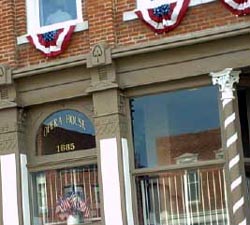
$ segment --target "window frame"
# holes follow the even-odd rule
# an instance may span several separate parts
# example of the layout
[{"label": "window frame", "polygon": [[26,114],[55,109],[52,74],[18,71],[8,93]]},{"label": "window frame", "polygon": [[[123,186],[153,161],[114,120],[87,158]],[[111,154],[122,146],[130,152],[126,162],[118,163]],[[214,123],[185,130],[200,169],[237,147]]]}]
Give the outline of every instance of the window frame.
[{"label": "window frame", "polygon": [[27,29],[27,33],[42,33],[46,32],[60,28],[65,27],[63,26],[76,25],[82,23],[83,23],[82,3],[82,0],[75,0],[76,2],[77,15],[77,19],[67,21],[45,26],[40,27],[40,17],[36,15],[39,15],[39,0],[26,0],[26,7]]},{"label": "window frame", "polygon": [[[92,103],[91,98],[83,98],[85,99],[80,99],[68,101],[62,104],[58,103],[52,106],[46,105],[48,107],[42,106],[31,108],[27,111],[27,116],[29,119],[27,122],[26,127],[27,133],[26,137],[27,145],[27,153],[28,161],[27,165],[29,177],[29,187],[30,193],[34,193],[35,187],[32,179],[33,173],[39,172],[43,172],[48,170],[67,169],[95,164],[97,165],[97,169],[99,172],[99,165],[97,157],[97,147],[95,148],[51,154],[52,155],[36,155],[36,139],[39,128],[43,121],[54,113],[63,110],[68,110],[66,109],[77,111],[85,115],[92,123],[95,129],[94,123],[93,112],[88,108]],[[31,224],[34,225],[34,210],[38,205],[35,206],[36,202],[34,201],[33,196],[29,195],[30,210],[30,214]],[[92,221],[92,225],[101,225],[102,221],[102,217],[99,218]],[[100,203],[101,211],[103,206],[101,201]],[[89,105],[85,108],[84,105]],[[68,106],[66,108],[64,104]],[[101,185],[99,182],[99,186]]]},{"label": "window frame", "polygon": [[[200,88],[205,86],[212,85],[211,82],[204,77],[200,79],[195,77],[191,84],[187,81],[179,81],[177,84],[169,82],[156,86],[148,86],[146,89],[142,87],[140,88],[128,90],[126,91],[127,101],[127,107],[129,124],[130,146],[131,146],[129,154],[131,159],[130,162],[132,186],[133,205],[134,215],[135,220],[139,225],[138,208],[138,198],[136,178],[140,176],[153,175],[164,172],[173,172],[181,170],[179,169],[188,170],[195,170],[199,171],[200,169],[214,167],[223,167],[226,161],[222,153],[223,157],[216,157],[212,160],[200,161],[196,161],[195,159],[190,162],[186,163],[175,164],[169,165],[144,168],[136,168],[135,161],[135,151],[133,141],[132,117],[129,103],[131,98],[140,97],[150,95],[160,94],[166,92],[170,92],[185,89]],[[219,111],[220,129],[222,133],[222,128],[222,115],[220,102],[220,94],[218,91],[218,97],[217,95]],[[197,201],[193,203],[189,202],[187,203],[191,205],[199,203]],[[223,141],[224,136],[221,136],[221,141]],[[217,150],[221,152],[223,147]]]},{"label": "window frame", "polygon": [[[185,193],[187,196],[187,203],[190,204],[195,204],[199,203],[201,199],[200,194],[200,183],[199,170],[197,169],[190,169],[192,170],[187,170],[185,176],[185,180],[184,184],[187,186],[183,189],[188,191]],[[191,187],[193,186],[195,187],[196,195],[197,193],[196,199],[192,199],[191,192],[192,194]],[[190,179],[191,174],[195,174],[195,180],[191,182]]]}]

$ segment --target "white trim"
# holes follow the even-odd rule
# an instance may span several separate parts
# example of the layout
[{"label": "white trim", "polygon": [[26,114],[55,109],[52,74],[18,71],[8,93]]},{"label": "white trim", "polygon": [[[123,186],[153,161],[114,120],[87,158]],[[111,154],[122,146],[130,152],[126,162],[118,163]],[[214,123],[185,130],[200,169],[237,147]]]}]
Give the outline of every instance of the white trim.
[{"label": "white trim", "polygon": [[237,141],[238,137],[237,133],[234,134],[230,137],[227,139],[226,146],[228,148],[234,143]]},{"label": "white trim", "polygon": [[28,178],[27,161],[27,156],[23,154],[21,154],[20,157],[21,173],[22,191],[22,199],[23,217],[23,223],[26,225],[30,225],[30,212],[29,197],[28,182]]},{"label": "white trim", "polygon": [[[134,20],[138,18],[137,16],[134,12],[134,10],[132,11],[128,11],[123,13],[123,21],[129,21]],[[214,0],[190,0],[189,8],[190,7],[195,6],[208,3],[216,1]]]},{"label": "white trim", "polygon": [[127,220],[127,224],[132,225],[134,225],[133,213],[132,202],[132,197],[131,182],[130,178],[129,159],[129,152],[127,140],[128,139],[122,138],[122,144],[123,162],[123,170],[124,174],[125,192],[126,204]]},{"label": "white trim", "polygon": [[101,166],[101,170],[103,189],[104,214],[106,225],[123,225],[122,215],[121,200],[121,196],[120,183],[119,174],[117,148],[117,142],[116,138],[112,138],[108,139],[104,139],[100,140],[100,152]]},{"label": "white trim", "polygon": [[[88,29],[88,21],[84,21],[81,23],[76,24],[76,28],[75,28],[74,32],[78,32],[83,31]],[[23,44],[28,43],[27,36],[30,34],[27,34],[17,37],[17,44],[19,45]],[[57,27],[56,25],[55,28]]]},{"label": "white trim", "polygon": [[246,225],[246,219],[243,220],[243,221],[238,224],[239,225]]},{"label": "white trim", "polygon": [[236,156],[229,161],[229,170],[231,170],[235,165],[239,163],[240,159],[240,155],[238,153]]},{"label": "white trim", "polygon": [[1,166],[2,196],[2,205],[3,221],[3,225],[19,225],[18,205],[17,190],[17,182],[16,163],[16,159],[15,154],[9,154],[0,157]]},{"label": "white trim", "polygon": [[242,176],[239,176],[238,178],[234,180],[231,184],[231,191],[232,191],[239,186],[242,182]]},{"label": "white trim", "polygon": [[224,124],[224,128],[226,129],[230,123],[231,124],[236,118],[236,117],[235,113],[233,113],[225,119]]},{"label": "white trim", "polygon": [[242,198],[238,200],[233,206],[233,213],[235,213],[239,208],[243,206],[244,202],[244,197],[240,197]]}]

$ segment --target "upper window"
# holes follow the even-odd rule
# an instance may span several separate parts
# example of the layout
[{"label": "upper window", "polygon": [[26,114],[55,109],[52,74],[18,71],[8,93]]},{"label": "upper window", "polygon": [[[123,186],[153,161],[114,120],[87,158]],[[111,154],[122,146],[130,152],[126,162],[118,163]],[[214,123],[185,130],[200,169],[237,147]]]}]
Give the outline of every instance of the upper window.
[{"label": "upper window", "polygon": [[27,14],[28,30],[29,32],[40,31],[46,31],[58,28],[62,26],[62,24],[74,24],[82,22],[82,13],[81,0],[34,0],[32,1],[26,0],[27,8]]},{"label": "upper window", "polygon": [[58,153],[95,148],[96,147],[95,138],[95,132],[94,127],[91,121],[83,114],[77,111],[73,110],[63,110],[54,113],[45,119],[39,128],[37,135],[36,141],[37,149],[37,155],[46,155]]}]

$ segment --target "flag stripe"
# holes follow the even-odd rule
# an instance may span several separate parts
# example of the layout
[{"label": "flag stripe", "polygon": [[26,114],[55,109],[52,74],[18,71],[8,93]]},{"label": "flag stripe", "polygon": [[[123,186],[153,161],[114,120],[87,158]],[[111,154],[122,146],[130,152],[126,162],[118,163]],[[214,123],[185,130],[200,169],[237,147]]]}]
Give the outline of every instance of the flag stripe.
[{"label": "flag stripe", "polygon": [[233,14],[240,16],[241,16],[245,15],[250,14],[250,0],[221,0],[225,7],[230,10]]},{"label": "flag stripe", "polygon": [[27,37],[28,41],[37,49],[41,51],[45,56],[50,57],[54,57],[60,54],[65,50],[68,45],[73,32],[74,32],[75,26],[67,26],[67,27],[57,30],[57,32],[53,40],[47,41],[44,40],[43,35],[44,34],[32,34]]},{"label": "flag stripe", "polygon": [[168,14],[156,19],[156,15],[152,15],[152,8],[147,8],[135,10],[135,12],[140,20],[141,20],[153,30],[154,32],[159,33],[167,32],[172,30],[178,26],[185,14],[187,10],[190,0],[178,0],[174,3],[169,3],[170,9],[170,10]]}]

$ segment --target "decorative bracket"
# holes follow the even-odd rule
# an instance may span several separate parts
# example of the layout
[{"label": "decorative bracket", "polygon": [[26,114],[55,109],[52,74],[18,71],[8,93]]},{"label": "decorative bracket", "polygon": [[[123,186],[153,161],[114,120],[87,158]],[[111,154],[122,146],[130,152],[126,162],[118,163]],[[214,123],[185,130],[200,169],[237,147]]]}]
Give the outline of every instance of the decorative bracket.
[{"label": "decorative bracket", "polygon": [[0,85],[12,84],[11,70],[5,65],[1,64],[0,65]]},{"label": "decorative bracket", "polygon": [[112,62],[111,54],[111,50],[109,46],[104,42],[100,43],[99,43],[94,46],[93,47],[87,58],[87,67],[90,68],[105,65],[111,64]]},{"label": "decorative bracket", "polygon": [[234,84],[239,82],[239,75],[241,71],[233,71],[233,69],[231,68],[227,68],[219,72],[215,72],[210,73],[210,76],[212,76],[212,81],[213,85],[219,84],[219,89],[222,94],[222,100],[225,99],[234,99],[234,96],[233,91],[235,90],[233,86]]}]

